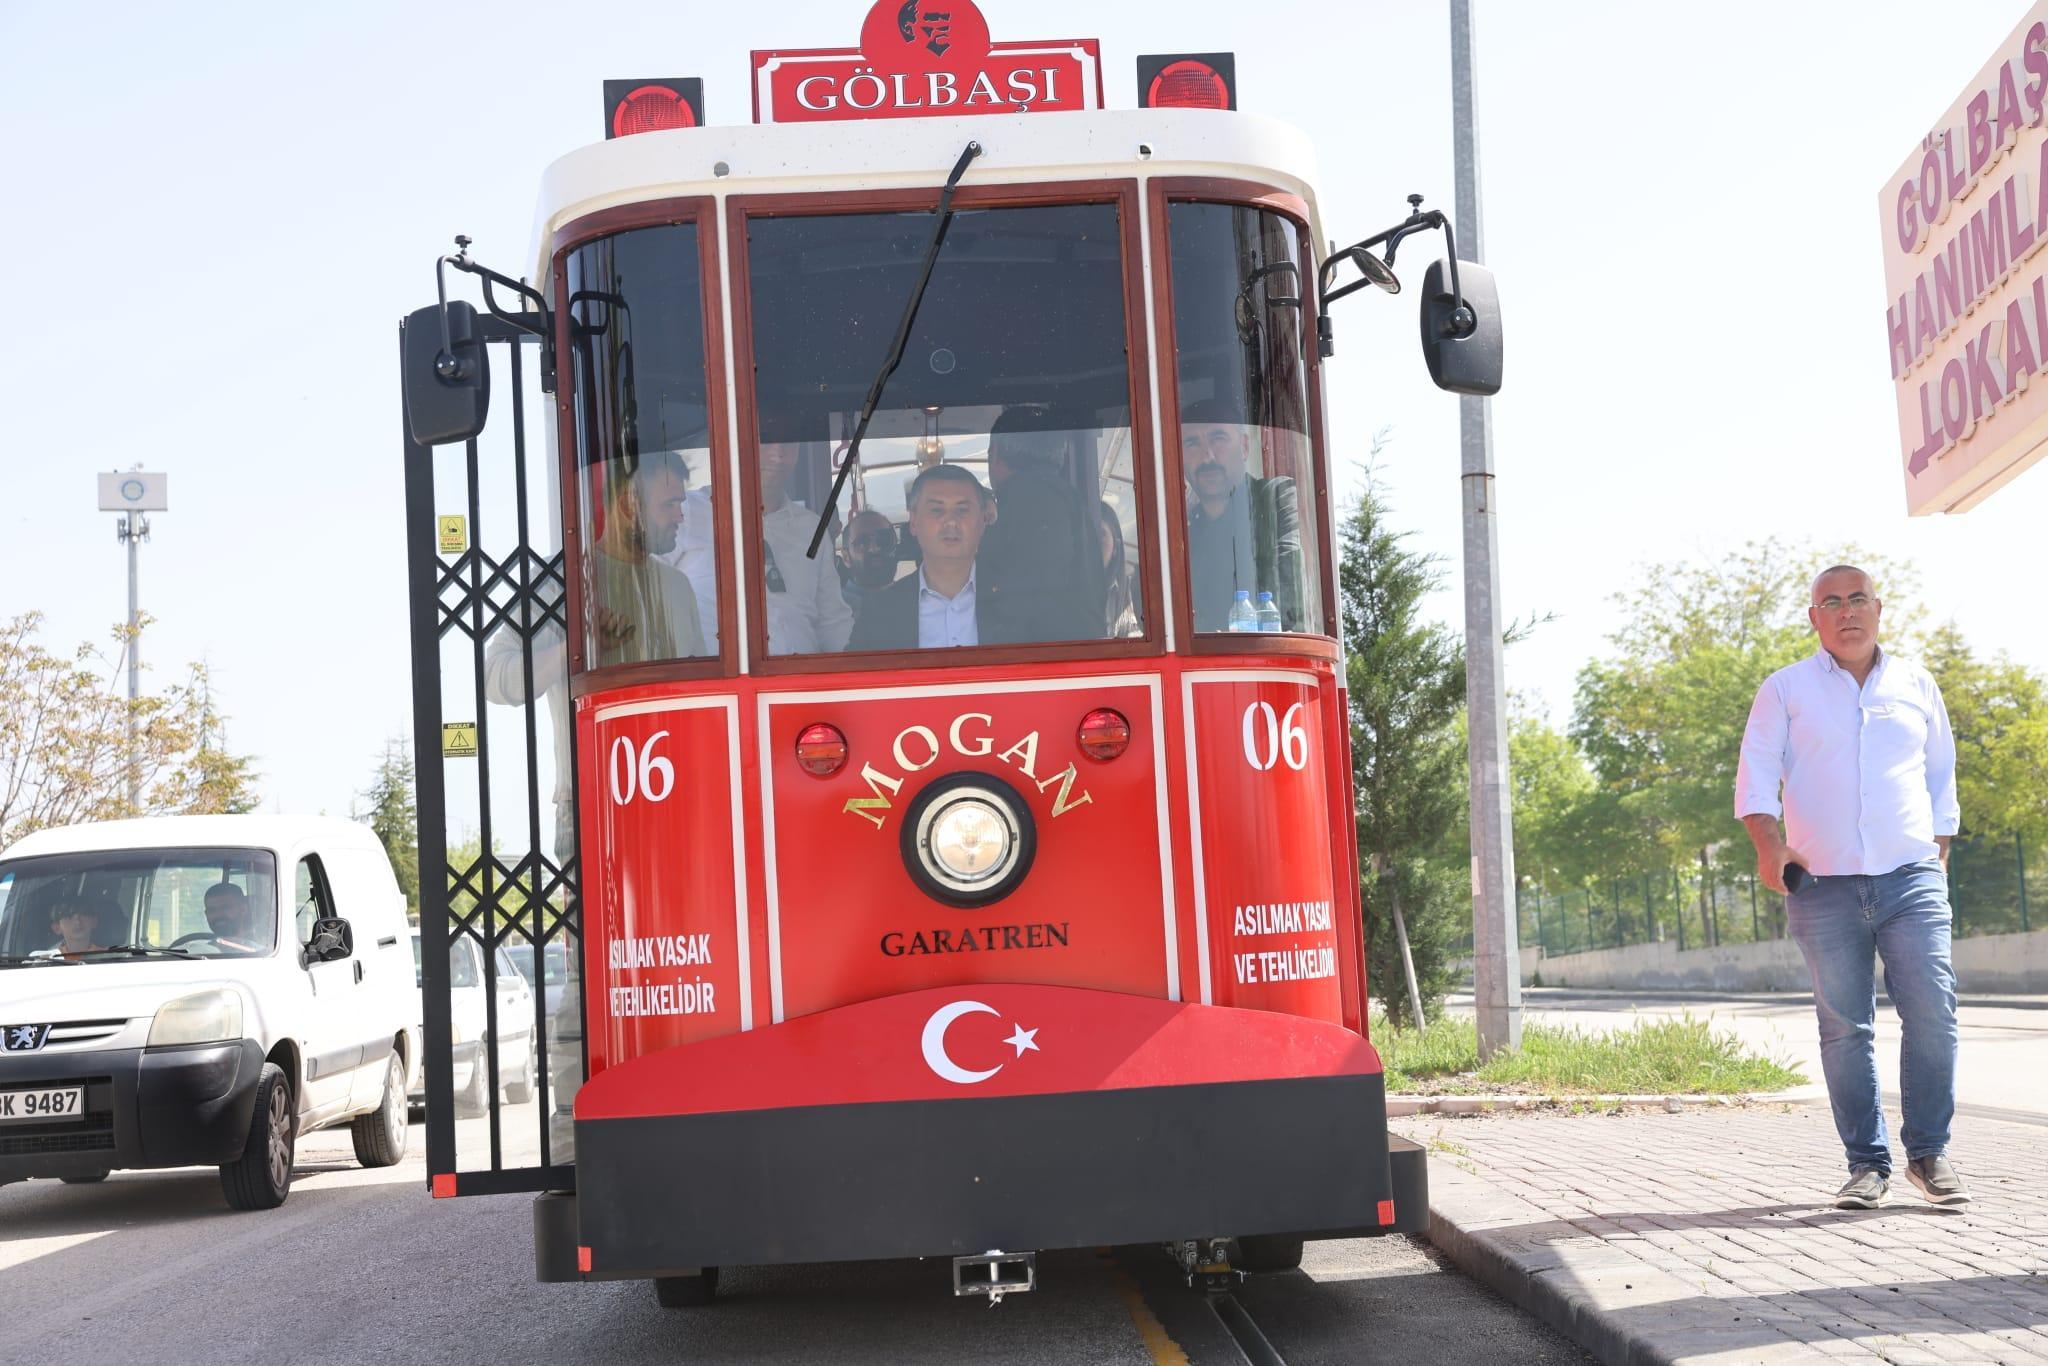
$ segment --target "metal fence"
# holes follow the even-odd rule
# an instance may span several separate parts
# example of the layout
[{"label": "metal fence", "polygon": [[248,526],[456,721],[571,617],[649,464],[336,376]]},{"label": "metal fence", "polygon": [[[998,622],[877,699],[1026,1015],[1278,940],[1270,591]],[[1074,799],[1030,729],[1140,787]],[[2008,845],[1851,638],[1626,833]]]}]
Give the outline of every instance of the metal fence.
[{"label": "metal fence", "polygon": [[[1519,943],[1541,946],[1549,956],[1654,942],[1671,942],[1688,949],[1783,938],[1786,932],[1783,898],[1760,885],[1746,848],[1731,845],[1704,861],[1654,872],[1631,872],[1560,890],[1529,882],[1518,890]],[[2026,931],[2041,923],[2039,905],[2029,903],[2029,855],[2034,855],[2038,899],[2039,856],[2018,838],[1957,840],[1950,854],[1950,893],[1956,937]]]}]

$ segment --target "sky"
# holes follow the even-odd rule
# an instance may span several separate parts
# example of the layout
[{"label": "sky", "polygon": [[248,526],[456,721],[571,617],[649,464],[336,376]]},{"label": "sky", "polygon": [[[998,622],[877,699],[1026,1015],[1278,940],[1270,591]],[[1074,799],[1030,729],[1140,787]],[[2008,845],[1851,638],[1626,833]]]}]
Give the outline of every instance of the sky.
[{"label": "sky", "polygon": [[[95,496],[95,472],[137,465],[169,472],[171,504],[142,551],[146,681],[159,686],[206,661],[236,749],[255,755],[266,809],[347,813],[389,740],[411,731],[395,324],[433,296],[432,261],[462,231],[482,261],[523,272],[539,173],[552,158],[599,137],[604,78],[701,74],[711,123],[747,122],[750,49],[852,44],[863,0],[754,6],[497,4],[440,24],[416,5],[63,5],[0,0],[0,258],[13,264],[11,326],[0,330],[0,619],[38,610],[50,648],[104,640],[125,612],[125,557]],[[2016,0],[1727,3],[1707,12],[1652,4],[1476,2],[1485,260],[1498,277],[1507,339],[1507,383],[1493,407],[1504,609],[1553,619],[1508,655],[1508,684],[1563,722],[1576,674],[1619,622],[1611,599],[1653,562],[1718,560],[1750,538],[1858,545],[1918,564],[1917,610],[1957,621],[1974,644],[2048,670],[2038,564],[2048,473],[2037,467],[1967,515],[1906,517],[1884,334],[1878,191],[2023,14]],[[1451,207],[1448,3],[1095,5],[1066,0],[982,0],[996,38],[1100,38],[1109,107],[1132,108],[1138,53],[1227,49],[1237,53],[1240,105],[1296,124],[1316,143],[1324,235],[1349,243],[1398,221],[1411,191]],[[1414,301],[1367,292],[1340,303],[1330,397],[1332,453],[1351,489],[1376,432],[1388,431],[1378,474],[1414,547],[1445,558],[1440,618],[1461,625],[1457,401],[1429,385],[1415,340]],[[1410,277],[1436,250],[1411,247]]]}]

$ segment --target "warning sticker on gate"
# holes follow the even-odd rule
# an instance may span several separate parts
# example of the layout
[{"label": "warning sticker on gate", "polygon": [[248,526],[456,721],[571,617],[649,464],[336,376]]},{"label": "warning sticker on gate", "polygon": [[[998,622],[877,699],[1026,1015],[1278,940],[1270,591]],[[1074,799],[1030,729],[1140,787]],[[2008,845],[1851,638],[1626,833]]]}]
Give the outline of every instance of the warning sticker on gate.
[{"label": "warning sticker on gate", "polygon": [[440,553],[446,555],[459,555],[465,553],[468,548],[466,517],[461,514],[437,516],[438,548]]},{"label": "warning sticker on gate", "polygon": [[478,754],[478,728],[474,722],[462,723],[445,723],[443,727],[443,753],[446,758],[475,758]]}]

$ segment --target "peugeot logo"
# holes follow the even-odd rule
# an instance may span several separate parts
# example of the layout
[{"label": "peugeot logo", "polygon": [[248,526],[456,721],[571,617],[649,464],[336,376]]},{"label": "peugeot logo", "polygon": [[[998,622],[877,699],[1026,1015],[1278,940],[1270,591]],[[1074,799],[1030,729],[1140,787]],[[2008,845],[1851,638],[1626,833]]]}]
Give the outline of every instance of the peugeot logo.
[{"label": "peugeot logo", "polygon": [[0,1050],[9,1053],[39,1051],[47,1041],[51,1026],[47,1024],[6,1025],[0,1032]]}]

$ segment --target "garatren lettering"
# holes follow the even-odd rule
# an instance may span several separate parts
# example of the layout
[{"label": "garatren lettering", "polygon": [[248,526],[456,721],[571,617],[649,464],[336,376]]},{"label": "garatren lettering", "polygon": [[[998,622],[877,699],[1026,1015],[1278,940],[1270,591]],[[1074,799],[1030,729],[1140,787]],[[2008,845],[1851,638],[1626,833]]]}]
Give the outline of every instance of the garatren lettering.
[{"label": "garatren lettering", "polygon": [[1069,922],[1040,922],[1028,924],[977,926],[884,933],[879,942],[881,954],[891,957],[962,954],[1024,949],[1031,950],[1069,947]]}]

